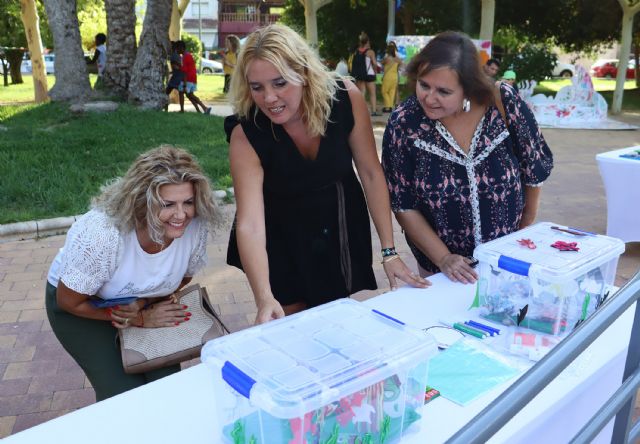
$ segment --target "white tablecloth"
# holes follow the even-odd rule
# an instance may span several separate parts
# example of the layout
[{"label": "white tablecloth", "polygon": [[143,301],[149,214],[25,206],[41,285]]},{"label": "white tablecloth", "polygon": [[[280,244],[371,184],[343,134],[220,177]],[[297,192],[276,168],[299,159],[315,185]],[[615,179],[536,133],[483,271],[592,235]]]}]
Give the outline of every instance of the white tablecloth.
[{"label": "white tablecloth", "polygon": [[[76,411],[9,437],[4,441],[8,444],[25,443],[63,442],[67,444],[160,443],[217,444],[215,437],[217,428],[214,375],[205,365],[200,364],[168,377]],[[565,444],[584,424],[610,394],[620,385],[633,316],[633,306],[568,368],[536,397],[495,436],[491,442]],[[444,275],[432,277],[433,287],[424,290],[405,288],[370,299],[366,304],[401,320],[419,327],[434,325],[444,316],[459,314],[469,306],[473,297],[474,286],[451,283]],[[420,432],[404,437],[403,444],[441,443],[462,427],[514,381],[510,381],[463,407],[457,405],[441,397],[434,400],[425,406]],[[612,430],[610,426],[595,442],[607,442]]]},{"label": "white tablecloth", "polygon": [[640,241],[640,160],[621,158],[620,155],[638,150],[640,146],[636,146],[598,154],[596,158],[604,184],[607,201],[607,235],[619,238],[626,242]]}]

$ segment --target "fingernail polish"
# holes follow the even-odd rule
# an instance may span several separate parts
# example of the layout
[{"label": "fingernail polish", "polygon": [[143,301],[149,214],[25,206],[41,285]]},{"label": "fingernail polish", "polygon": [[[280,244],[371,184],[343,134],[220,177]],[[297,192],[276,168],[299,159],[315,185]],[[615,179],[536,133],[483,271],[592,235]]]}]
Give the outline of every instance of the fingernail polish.
[{"label": "fingernail polish", "polygon": [[115,305],[113,308],[116,310],[119,310],[120,308],[120,306],[119,305]]},{"label": "fingernail polish", "polygon": [[189,317],[185,317],[184,319],[185,321],[189,321],[190,318]]},{"label": "fingernail polish", "polygon": [[186,312],[185,315],[186,317],[190,317],[191,315],[191,313],[190,312]]},{"label": "fingernail polish", "polygon": [[187,310],[185,309],[189,308],[185,305],[183,305],[182,308],[183,310]]},{"label": "fingernail polish", "polygon": [[112,311],[111,308],[107,308],[106,311],[108,315],[111,315]]},{"label": "fingernail polish", "polygon": [[180,322],[175,322],[174,326],[175,325],[176,326],[180,325]]}]

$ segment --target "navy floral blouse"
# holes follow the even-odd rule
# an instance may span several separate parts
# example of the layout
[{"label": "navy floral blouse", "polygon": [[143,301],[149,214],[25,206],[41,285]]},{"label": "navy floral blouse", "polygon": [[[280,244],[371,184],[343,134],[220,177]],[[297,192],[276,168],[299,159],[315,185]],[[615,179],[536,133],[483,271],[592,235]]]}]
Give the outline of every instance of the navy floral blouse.
[{"label": "navy floral blouse", "polygon": [[[470,257],[476,245],[501,237],[518,229],[524,205],[523,186],[540,186],[548,177],[553,167],[552,154],[539,129],[532,112],[510,85],[501,84],[500,91],[508,122],[507,126],[496,106],[489,106],[474,133],[468,154],[461,149],[446,128],[439,121],[428,119],[414,94],[404,102],[390,115],[383,140],[382,163],[390,192],[392,209],[395,213],[413,209],[420,212],[452,253]],[[436,272],[440,270],[407,238],[409,245],[419,264],[426,270]]]}]

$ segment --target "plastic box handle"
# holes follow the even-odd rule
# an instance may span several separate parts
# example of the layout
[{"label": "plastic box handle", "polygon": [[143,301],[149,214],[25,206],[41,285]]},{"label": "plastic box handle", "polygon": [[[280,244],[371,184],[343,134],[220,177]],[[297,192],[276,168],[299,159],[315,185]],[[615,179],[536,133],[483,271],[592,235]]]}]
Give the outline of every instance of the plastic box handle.
[{"label": "plastic box handle", "polygon": [[498,262],[498,267],[507,271],[520,275],[524,276],[528,276],[531,263],[523,261],[511,257],[500,255]]},{"label": "plastic box handle", "polygon": [[225,381],[240,394],[249,399],[251,389],[256,382],[250,377],[230,362],[226,361],[222,368],[222,379]]}]

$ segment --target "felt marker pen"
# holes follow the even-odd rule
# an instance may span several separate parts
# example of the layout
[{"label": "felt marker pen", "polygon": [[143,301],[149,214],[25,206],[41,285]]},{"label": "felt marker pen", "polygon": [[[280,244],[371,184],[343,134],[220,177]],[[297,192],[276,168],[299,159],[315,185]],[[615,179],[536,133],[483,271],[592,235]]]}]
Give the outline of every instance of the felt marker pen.
[{"label": "felt marker pen", "polygon": [[462,332],[478,338],[480,339],[484,339],[487,335],[486,333],[475,329],[472,327],[459,323],[454,323],[453,328]]},{"label": "felt marker pen", "polygon": [[500,334],[500,330],[498,329],[482,323],[471,320],[470,321],[469,319],[468,324],[474,327],[482,329],[487,331],[494,334],[498,335]]},{"label": "felt marker pen", "polygon": [[486,328],[487,327],[477,325],[471,321],[465,321],[464,324],[475,329],[483,332],[489,335],[490,336],[494,336],[495,332]]}]

